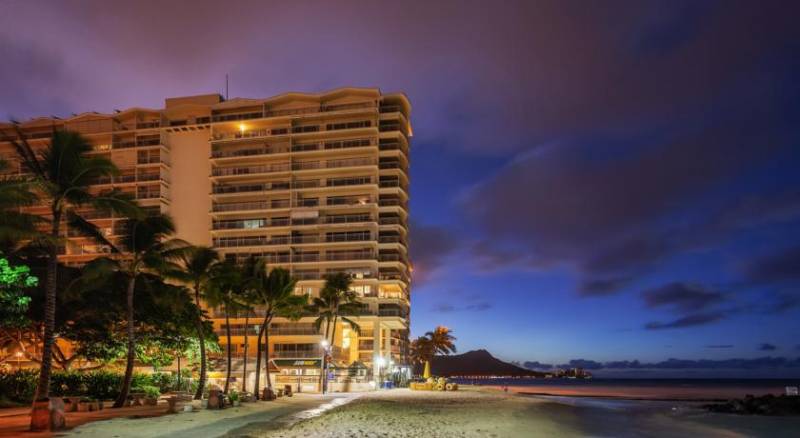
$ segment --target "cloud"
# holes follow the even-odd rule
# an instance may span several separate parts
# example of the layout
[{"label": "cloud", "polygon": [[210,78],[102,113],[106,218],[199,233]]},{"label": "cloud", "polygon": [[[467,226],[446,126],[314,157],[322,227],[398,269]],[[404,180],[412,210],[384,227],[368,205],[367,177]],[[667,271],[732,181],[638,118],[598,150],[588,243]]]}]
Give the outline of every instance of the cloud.
[{"label": "cloud", "polygon": [[424,225],[413,221],[410,225],[410,233],[411,237],[410,246],[411,255],[414,268],[413,276],[415,281],[419,284],[424,282],[437,272],[437,270],[443,266],[445,260],[458,246],[457,239],[447,228],[433,225]]},{"label": "cloud", "polygon": [[714,306],[725,301],[725,297],[721,292],[709,289],[701,285],[695,284],[677,282],[673,282],[657,288],[646,290],[641,294],[646,305],[651,308],[666,307],[679,312],[697,312]]},{"label": "cloud", "polygon": [[777,253],[756,259],[750,265],[747,270],[748,277],[753,281],[768,283],[774,283],[786,281],[800,281],[800,244],[783,250]]},{"label": "cloud", "polygon": [[604,296],[618,293],[623,288],[627,286],[632,280],[630,277],[612,277],[614,278],[594,279],[586,279],[580,284],[579,293],[582,296]]},{"label": "cloud", "polygon": [[574,359],[565,364],[557,365],[558,368],[566,368],[581,367],[594,370],[607,369],[670,369],[675,370],[698,369],[743,369],[747,370],[765,368],[800,368],[800,358],[770,357],[762,357],[749,359],[736,358],[728,359],[703,359],[695,360],[671,358],[661,362],[641,362],[637,360],[627,361],[627,360],[600,362],[582,359]]},{"label": "cloud", "polygon": [[527,369],[534,370],[549,370],[553,368],[553,364],[549,364],[541,363],[537,361],[526,361],[523,363],[523,367]]},{"label": "cloud", "polygon": [[713,349],[727,349],[732,348],[735,346],[731,344],[713,344],[711,345],[707,345],[706,348]]},{"label": "cloud", "polygon": [[725,315],[720,312],[713,312],[711,313],[701,313],[684,316],[668,322],[660,322],[656,321],[650,322],[645,325],[645,328],[649,330],[654,330],[671,329],[692,327],[710,324],[722,320]]},{"label": "cloud", "polygon": [[455,306],[451,304],[444,303],[440,303],[433,306],[432,309],[435,312],[447,313],[454,312],[460,312],[464,311],[469,312],[480,312],[488,310],[492,308],[493,304],[489,302],[484,301],[480,302],[469,304],[462,306]]},{"label": "cloud", "polygon": [[759,351],[773,351],[777,350],[777,347],[775,345],[768,343],[763,343],[759,345]]}]

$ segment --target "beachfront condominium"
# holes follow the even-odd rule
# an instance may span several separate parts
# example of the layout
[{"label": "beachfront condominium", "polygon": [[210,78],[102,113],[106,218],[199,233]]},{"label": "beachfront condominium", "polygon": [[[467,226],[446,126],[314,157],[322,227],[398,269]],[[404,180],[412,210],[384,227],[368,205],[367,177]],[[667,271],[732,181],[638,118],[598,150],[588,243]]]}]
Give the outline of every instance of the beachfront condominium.
[{"label": "beachfront condominium", "polygon": [[[344,88],[318,94],[288,93],[265,99],[236,98],[227,100],[217,94],[166,99],[164,109],[133,108],[111,114],[85,113],[68,118],[36,118],[17,125],[33,147],[45,146],[54,128],[81,132],[94,146],[94,154],[109,158],[120,168],[120,175],[96,182],[95,191],[116,187],[134,196],[144,208],[173,216],[178,237],[195,245],[213,246],[226,259],[240,262],[253,255],[266,261],[270,267],[284,266],[298,280],[296,293],[313,297],[319,293],[327,273],[348,273],[362,308],[351,317],[359,324],[359,331],[340,321],[330,353],[334,363],[342,365],[362,364],[375,373],[390,371],[382,368],[406,363],[409,321],[410,265],[408,255],[409,119],[410,105],[404,94],[383,94],[375,88]],[[294,321],[277,319],[271,324],[270,354],[301,380],[308,374],[308,385],[314,384],[319,371],[300,367],[318,368],[323,336],[313,325],[313,315]],[[251,317],[248,327],[241,313],[230,319],[236,370],[244,364],[244,331],[249,333],[248,357],[254,361],[259,321]],[[63,263],[79,265],[109,252],[109,248],[78,236],[71,236],[60,252]],[[111,238],[118,234],[122,219],[106,212],[86,212],[103,233]],[[225,350],[225,322],[218,309],[208,309]],[[0,144],[0,154],[11,163],[11,171],[23,172],[8,142]],[[4,133],[15,135],[12,125],[0,125]]]}]

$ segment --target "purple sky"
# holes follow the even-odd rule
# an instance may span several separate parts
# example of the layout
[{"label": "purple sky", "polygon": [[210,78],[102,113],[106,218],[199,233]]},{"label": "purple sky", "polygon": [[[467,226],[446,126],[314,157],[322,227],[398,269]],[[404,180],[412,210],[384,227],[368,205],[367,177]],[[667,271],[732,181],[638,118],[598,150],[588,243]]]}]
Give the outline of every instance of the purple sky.
[{"label": "purple sky", "polygon": [[319,91],[342,86],[373,86],[407,93],[413,105],[414,140],[412,156],[412,250],[416,267],[412,319],[415,336],[441,323],[455,329],[460,350],[485,347],[503,359],[558,364],[581,358],[602,362],[639,360],[676,373],[721,363],[744,375],[762,375],[764,367],[784,367],[787,374],[800,375],[798,362],[663,363],[668,358],[720,361],[733,358],[798,357],[800,324],[800,130],[800,29],[796,2],[783,2],[508,2],[489,8],[489,2],[334,2],[20,1],[0,1],[0,119],[123,109],[130,106],[161,107],[166,97],[223,91],[225,73],[231,76],[230,96],[266,97],[288,91]]}]

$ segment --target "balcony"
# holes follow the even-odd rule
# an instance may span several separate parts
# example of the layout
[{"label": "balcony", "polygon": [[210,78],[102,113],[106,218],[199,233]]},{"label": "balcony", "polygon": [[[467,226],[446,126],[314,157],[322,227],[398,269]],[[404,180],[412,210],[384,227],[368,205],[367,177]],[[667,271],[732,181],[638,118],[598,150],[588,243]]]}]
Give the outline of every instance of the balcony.
[{"label": "balcony", "polygon": [[263,246],[276,245],[285,245],[289,244],[290,240],[288,236],[276,236],[274,237],[258,236],[246,237],[217,238],[213,240],[214,246],[222,248],[235,247]]},{"label": "balcony", "polygon": [[298,162],[292,163],[292,170],[297,171],[307,170],[326,169],[349,167],[355,167],[375,165],[375,160],[368,158],[354,158],[352,159],[345,159],[321,161],[314,161]]},{"label": "balcony", "polygon": [[260,229],[272,227],[281,227],[290,225],[290,220],[285,218],[275,219],[262,218],[262,219],[227,220],[219,221],[214,221],[212,225],[212,229],[217,230],[236,230],[240,229],[244,230],[253,229]]},{"label": "balcony", "polygon": [[212,158],[246,157],[264,155],[269,155],[289,152],[290,148],[288,144],[284,144],[282,145],[272,145],[263,147],[232,150],[216,150],[212,151]]},{"label": "balcony", "polygon": [[276,163],[276,164],[256,166],[236,167],[217,167],[212,170],[212,176],[232,176],[247,175],[271,173],[284,172],[291,170],[289,163]]},{"label": "balcony", "polygon": [[244,193],[255,192],[274,191],[289,190],[291,185],[287,182],[282,182],[280,183],[267,183],[253,184],[231,185],[217,185],[213,186],[212,191],[213,194],[227,194]]},{"label": "balcony", "polygon": [[215,204],[211,207],[213,212],[247,211],[258,210],[264,210],[286,208],[290,206],[289,200],[277,200],[273,201],[256,201],[250,202],[228,203],[223,203]]}]

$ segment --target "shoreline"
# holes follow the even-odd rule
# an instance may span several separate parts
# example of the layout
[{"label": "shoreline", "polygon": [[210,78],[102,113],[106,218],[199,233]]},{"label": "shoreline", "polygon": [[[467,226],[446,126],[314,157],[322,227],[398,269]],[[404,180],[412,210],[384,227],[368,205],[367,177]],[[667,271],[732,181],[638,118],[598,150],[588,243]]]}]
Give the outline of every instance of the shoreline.
[{"label": "shoreline", "polygon": [[780,395],[784,393],[785,388],[771,385],[757,386],[692,386],[688,385],[680,386],[627,386],[599,383],[595,385],[567,386],[537,385],[463,385],[467,387],[481,388],[491,391],[505,392],[503,388],[507,388],[507,392],[532,396],[569,397],[580,398],[602,398],[620,400],[644,401],[685,402],[718,402],[742,398],[747,395],[762,396],[767,394]]}]

